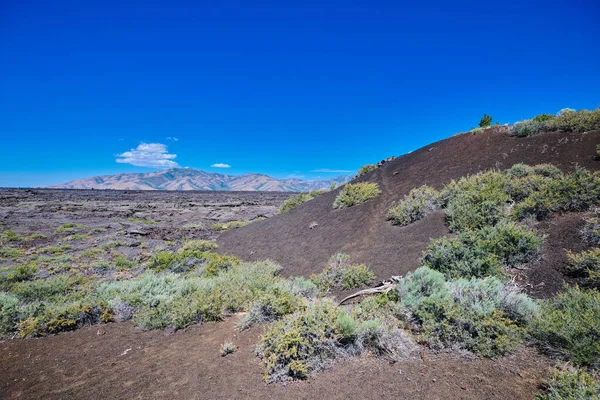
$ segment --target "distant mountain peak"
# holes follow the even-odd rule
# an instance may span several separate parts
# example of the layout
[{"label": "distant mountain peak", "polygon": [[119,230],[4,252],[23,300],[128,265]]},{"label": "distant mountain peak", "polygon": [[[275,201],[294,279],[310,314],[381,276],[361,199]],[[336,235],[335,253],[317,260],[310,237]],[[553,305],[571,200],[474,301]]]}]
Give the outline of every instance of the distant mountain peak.
[{"label": "distant mountain peak", "polygon": [[52,188],[79,189],[149,190],[197,190],[220,191],[274,191],[305,192],[313,190],[327,189],[333,184],[345,183],[351,179],[351,175],[335,177],[327,180],[306,181],[295,178],[277,179],[264,174],[227,175],[219,173],[208,172],[192,168],[171,168],[163,170],[145,173],[126,173],[98,176],[76,180],[62,184],[48,186]]}]

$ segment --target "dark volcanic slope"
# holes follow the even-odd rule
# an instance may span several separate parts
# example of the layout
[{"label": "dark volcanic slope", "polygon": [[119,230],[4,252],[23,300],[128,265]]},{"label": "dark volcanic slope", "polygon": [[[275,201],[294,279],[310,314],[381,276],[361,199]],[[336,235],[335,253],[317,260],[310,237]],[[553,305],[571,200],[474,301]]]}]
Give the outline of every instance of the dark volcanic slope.
[{"label": "dark volcanic slope", "polygon": [[[600,162],[593,160],[596,144],[600,143],[600,131],[584,133],[549,133],[527,138],[509,137],[505,128],[494,128],[480,135],[462,134],[433,144],[401,157],[358,179],[377,182],[382,190],[382,195],[364,204],[346,209],[334,210],[331,205],[340,188],[317,198],[290,212],[229,232],[218,239],[222,251],[250,260],[270,258],[282,264],[285,275],[305,275],[322,270],[329,257],[339,250],[351,254],[354,260],[368,264],[380,278],[403,274],[417,267],[418,261],[430,238],[448,234],[442,211],[405,227],[392,226],[386,219],[386,213],[392,203],[408,193],[412,188],[427,184],[439,189],[450,180],[491,168],[505,169],[519,162],[531,164],[552,163],[564,170],[571,170],[576,164],[591,169],[599,169]],[[319,225],[309,230],[309,224],[314,221]]]}]

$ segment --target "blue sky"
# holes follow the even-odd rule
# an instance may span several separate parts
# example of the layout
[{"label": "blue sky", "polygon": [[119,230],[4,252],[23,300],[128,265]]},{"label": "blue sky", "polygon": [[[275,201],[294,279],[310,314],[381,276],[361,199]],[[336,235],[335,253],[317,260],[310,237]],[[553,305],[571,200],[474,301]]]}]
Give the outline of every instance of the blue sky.
[{"label": "blue sky", "polygon": [[[485,112],[501,123],[512,122],[544,112],[556,112],[564,107],[593,109],[600,105],[600,10],[595,1],[489,2],[312,1],[121,1],[116,2],[2,0],[0,8],[0,186],[38,186],[101,174],[152,170],[160,166],[176,165],[235,174],[258,172],[280,177],[328,178],[342,173],[322,171],[354,171],[364,164],[399,155],[475,126]],[[230,168],[210,167],[226,163]]]}]

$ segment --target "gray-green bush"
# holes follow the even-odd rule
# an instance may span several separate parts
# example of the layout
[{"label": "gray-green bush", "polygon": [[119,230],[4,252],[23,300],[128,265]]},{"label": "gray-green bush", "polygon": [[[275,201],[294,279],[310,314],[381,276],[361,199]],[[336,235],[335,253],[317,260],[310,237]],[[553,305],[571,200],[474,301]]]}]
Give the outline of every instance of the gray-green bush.
[{"label": "gray-green bush", "polygon": [[391,220],[392,224],[403,226],[421,219],[439,207],[439,192],[427,185],[423,185],[410,191],[401,201],[391,207],[387,215],[387,219]]},{"label": "gray-green bush", "polygon": [[425,267],[421,267],[401,280],[396,289],[400,303],[415,324],[420,327],[420,340],[435,349],[444,348],[462,348],[483,356],[490,357],[500,355],[515,348],[522,339],[527,325],[538,313],[538,308],[535,302],[527,296],[518,292],[516,287],[510,286],[493,277],[481,279],[472,278],[447,281],[441,273]]},{"label": "gray-green bush", "polygon": [[345,208],[354,206],[365,202],[379,195],[381,192],[377,183],[362,182],[353,184],[349,183],[344,186],[335,199],[333,204],[333,208]]}]

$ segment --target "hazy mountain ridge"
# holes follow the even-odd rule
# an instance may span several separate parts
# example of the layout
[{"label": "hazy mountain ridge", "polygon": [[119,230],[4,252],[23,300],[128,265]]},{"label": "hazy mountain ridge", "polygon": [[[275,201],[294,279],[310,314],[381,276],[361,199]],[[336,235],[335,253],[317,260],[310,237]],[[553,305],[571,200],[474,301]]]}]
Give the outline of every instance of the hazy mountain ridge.
[{"label": "hazy mountain ridge", "polygon": [[124,173],[113,175],[97,176],[49,186],[51,188],[80,189],[148,190],[199,190],[222,191],[281,191],[302,192],[329,188],[333,184],[340,184],[349,181],[352,177],[351,175],[341,176],[326,180],[309,181],[297,179],[278,179],[262,174],[229,175],[207,172],[191,168],[173,168],[165,170],[145,173]]}]

